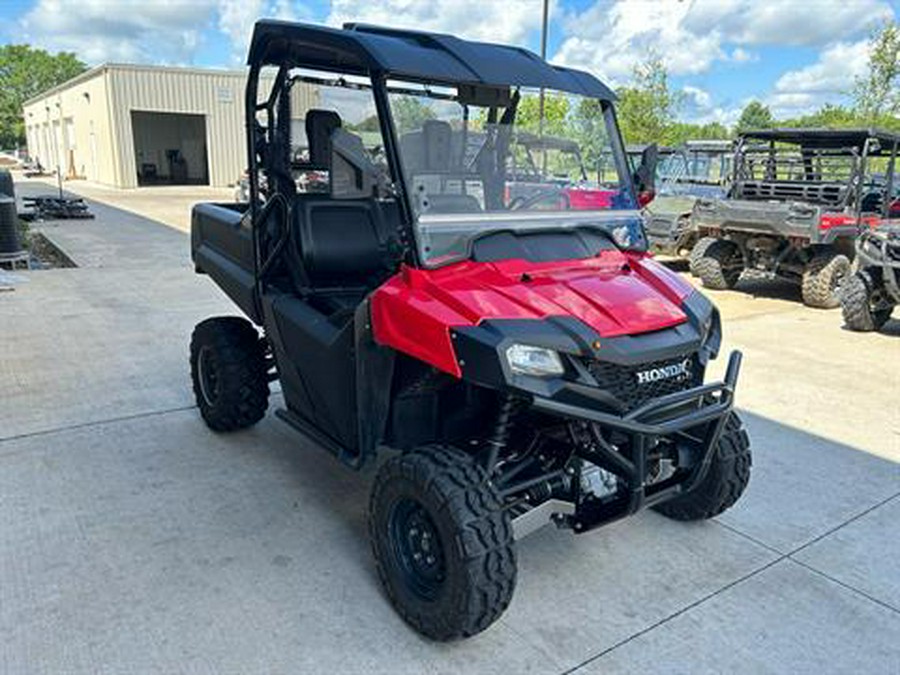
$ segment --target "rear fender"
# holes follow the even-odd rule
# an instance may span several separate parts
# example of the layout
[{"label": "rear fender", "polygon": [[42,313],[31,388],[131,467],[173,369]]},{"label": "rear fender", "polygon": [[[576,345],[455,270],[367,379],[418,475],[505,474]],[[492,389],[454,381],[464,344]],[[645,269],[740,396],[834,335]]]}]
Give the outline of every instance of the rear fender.
[{"label": "rear fender", "polygon": [[239,208],[247,205],[202,203],[195,205],[192,211],[191,236],[191,255],[197,272],[208,274],[253,322],[258,324],[262,321],[257,309],[251,236],[251,230],[246,220],[250,216]]}]

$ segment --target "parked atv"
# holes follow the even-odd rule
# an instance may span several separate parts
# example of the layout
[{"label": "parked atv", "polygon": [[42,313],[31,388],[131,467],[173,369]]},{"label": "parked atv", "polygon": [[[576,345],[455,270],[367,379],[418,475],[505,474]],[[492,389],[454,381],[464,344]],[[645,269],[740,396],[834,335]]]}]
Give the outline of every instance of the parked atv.
[{"label": "parked atv", "polygon": [[701,237],[691,253],[691,271],[710,289],[734,288],[744,270],[754,270],[793,281],[801,285],[803,301],[811,307],[834,308],[840,304],[840,286],[849,277],[858,228],[877,226],[887,217],[890,205],[885,186],[868,189],[873,167],[895,163],[900,133],[867,129],[778,129],[746,132],[739,138],[734,161],[734,180],[726,199],[700,199],[694,207],[693,222]]},{"label": "parked atv", "polygon": [[698,198],[715,199],[725,197],[731,177],[731,163],[733,156],[733,142],[713,140],[688,141],[671,151],[660,163],[657,173],[655,200],[647,207],[648,214],[647,233],[650,248],[656,253],[684,258],[688,257],[697,241],[697,231],[692,222],[693,208]]},{"label": "parked atv", "polygon": [[862,233],[857,243],[858,272],[848,279],[843,288],[841,300],[844,321],[847,327],[855,331],[867,331],[880,330],[889,319],[893,310],[900,302],[900,227],[900,212],[895,224]]},{"label": "parked atv", "polygon": [[507,171],[506,200],[511,211],[523,208],[539,208],[539,204],[562,202],[561,208],[572,210],[593,210],[610,208],[612,198],[618,193],[616,189],[607,189],[599,184],[596,176],[590,176],[582,158],[580,145],[577,141],[545,135],[541,136],[527,132],[521,132],[516,135],[515,146],[522,151],[510,157],[511,165]]},{"label": "parked atv", "polygon": [[[615,120],[612,91],[590,74],[547,64],[523,49],[464,41],[451,36],[348,24],[342,30],[262,20],[253,31],[246,98],[249,202],[196,205],[192,215],[192,256],[198,272],[208,274],[249,318],[213,317],[197,325],[189,348],[193,386],[200,412],[211,429],[224,432],[248,427],[264,418],[271,380],[279,379],[286,407],[276,415],[356,469],[370,462],[378,450],[392,452],[377,472],[370,499],[369,530],[378,572],[390,602],[408,623],[430,639],[447,640],[473,635],[493,623],[509,605],[517,579],[515,541],[547,523],[581,534],[649,507],[675,520],[709,519],[734,505],[749,481],[751,458],[748,437],[732,406],[742,357],[732,352],[723,382],[704,382],[707,365],[720,351],[720,315],[707,299],[648,255],[637,198],[649,185],[634,185]],[[570,102],[565,134],[592,164],[602,151],[614,158],[617,175],[607,209],[574,210],[557,200],[511,209],[505,197],[523,100],[556,91]],[[311,170],[328,172],[328,191],[303,191],[295,177]],[[578,122],[577,110],[596,110],[589,126]],[[274,67],[271,88],[260,86],[261,71]],[[291,96],[297,87],[315,87],[317,96]],[[310,111],[293,106],[306,99],[320,102]],[[452,141],[471,132],[477,147]],[[308,146],[308,156],[299,160],[291,149]],[[645,164],[636,174],[652,177],[653,167]]]}]

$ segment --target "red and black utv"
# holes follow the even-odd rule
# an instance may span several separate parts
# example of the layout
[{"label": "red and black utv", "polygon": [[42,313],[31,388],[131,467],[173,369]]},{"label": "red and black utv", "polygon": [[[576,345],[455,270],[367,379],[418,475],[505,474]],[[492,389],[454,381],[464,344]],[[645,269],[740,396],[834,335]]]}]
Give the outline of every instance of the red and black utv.
[{"label": "red and black utv", "polygon": [[[192,380],[201,415],[213,430],[228,431],[252,425],[265,415],[271,380],[279,379],[286,406],[276,414],[355,469],[369,463],[379,450],[392,451],[373,479],[369,524],[374,557],[388,597],[402,617],[421,633],[440,641],[473,635],[497,620],[511,600],[516,580],[515,540],[548,522],[580,534],[648,507],[680,521],[713,517],[736,503],[748,482],[751,462],[748,438],[732,408],[741,355],[732,353],[724,381],[704,383],[705,369],[721,347],[719,313],[699,292],[647,255],[636,188],[617,128],[611,91],[590,74],[548,64],[524,49],[463,41],[451,36],[351,24],[341,30],[263,20],[257,23],[250,48],[247,92],[249,204],[199,204],[193,210],[192,253],[197,272],[208,274],[250,318],[212,318],[196,326],[191,343]],[[506,171],[519,136],[541,131],[517,119],[517,107],[543,89],[566,98],[566,120],[552,131],[578,143],[587,163],[606,153],[616,160],[615,192],[604,210],[569,210],[561,200],[527,202],[536,208],[509,208]],[[309,171],[328,173],[328,191],[303,189]]]}]

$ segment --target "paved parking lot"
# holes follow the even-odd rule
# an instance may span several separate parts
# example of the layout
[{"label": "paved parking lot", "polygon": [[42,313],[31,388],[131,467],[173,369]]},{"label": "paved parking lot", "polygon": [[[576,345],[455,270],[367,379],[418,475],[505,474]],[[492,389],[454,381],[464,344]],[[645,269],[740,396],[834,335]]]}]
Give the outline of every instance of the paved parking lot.
[{"label": "paved parking lot", "polygon": [[[270,416],[253,430],[222,436],[206,430],[192,404],[187,374],[187,341],[193,324],[207,316],[235,311],[209,280],[192,274],[185,234],[139,215],[96,204],[97,220],[40,225],[81,267],[19,274],[28,279],[0,298],[0,673],[424,673],[631,673],[900,673],[900,370],[900,323],[895,318],[884,335],[858,335],[842,330],[838,314],[802,308],[790,287],[764,282],[743,283],[741,291],[713,294],[723,313],[727,347],[744,349],[745,364],[738,402],[754,443],[755,461],[751,485],[739,505],[712,523],[678,524],[650,512],[580,538],[548,528],[519,544],[520,577],[513,604],[498,624],[473,640],[447,645],[428,643],[404,627],[380,592],[366,539],[365,512],[371,472],[354,473]],[[130,193],[117,193],[115,202],[128,208]],[[130,209],[155,215],[145,203]],[[19,193],[41,188],[23,183]]]}]

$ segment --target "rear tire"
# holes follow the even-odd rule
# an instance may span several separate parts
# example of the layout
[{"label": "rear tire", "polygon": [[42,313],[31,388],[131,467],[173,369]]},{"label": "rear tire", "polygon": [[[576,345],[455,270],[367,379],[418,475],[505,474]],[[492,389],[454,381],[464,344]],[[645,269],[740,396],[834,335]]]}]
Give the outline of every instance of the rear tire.
[{"label": "rear tire", "polygon": [[455,448],[442,445],[429,445],[390,460],[380,468],[373,487],[370,504],[369,531],[378,574],[390,601],[400,616],[418,632],[431,639],[445,641],[471,636],[482,631],[498,619],[510,603],[515,586],[517,569],[511,523],[498,495],[483,469],[468,455]]},{"label": "rear tire", "polygon": [[267,409],[269,392],[265,343],[251,323],[241,317],[217,317],[203,321],[194,328],[190,348],[191,377],[196,401],[205,422],[214,431],[232,431],[249,427],[261,420]]},{"label": "rear tire", "polygon": [[716,290],[725,290],[733,288],[737,283],[743,270],[743,261],[737,245],[732,242],[725,240],[715,239],[704,248],[697,257],[692,256],[692,267],[694,272],[702,281],[704,287]]},{"label": "rear tire", "polygon": [[892,308],[888,308],[877,310],[872,310],[872,278],[864,271],[853,275],[846,280],[842,286],[841,299],[842,312],[845,324],[851,330],[859,332],[866,332],[880,330],[890,317]]},{"label": "rear tire", "polygon": [[697,487],[689,493],[654,507],[659,513],[674,520],[687,521],[707,519],[717,516],[733,506],[742,495],[749,482],[752,462],[749,438],[737,413],[731,413],[720,438],[710,466],[706,475]]},{"label": "rear tire", "polygon": [[826,309],[837,308],[841,302],[841,286],[851,275],[851,264],[847,256],[831,251],[822,251],[814,254],[812,258],[805,266],[802,277],[802,297],[805,304],[811,307]]}]

